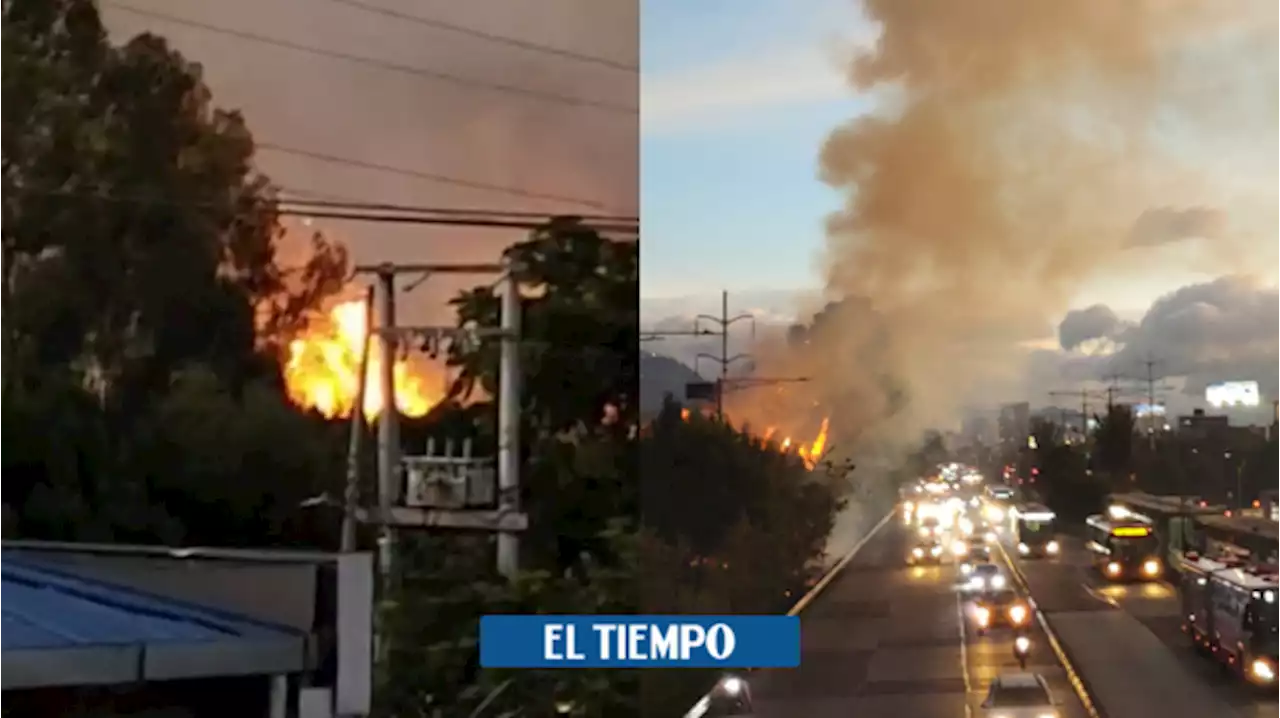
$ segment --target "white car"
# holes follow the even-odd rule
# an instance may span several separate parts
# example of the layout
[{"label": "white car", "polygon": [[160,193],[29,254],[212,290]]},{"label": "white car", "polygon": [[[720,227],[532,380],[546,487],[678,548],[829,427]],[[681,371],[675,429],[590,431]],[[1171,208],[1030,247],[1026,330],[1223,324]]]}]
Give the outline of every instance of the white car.
[{"label": "white car", "polygon": [[1036,673],[1024,672],[1000,674],[991,682],[987,697],[981,705],[981,715],[987,718],[1061,718],[1044,677]]}]

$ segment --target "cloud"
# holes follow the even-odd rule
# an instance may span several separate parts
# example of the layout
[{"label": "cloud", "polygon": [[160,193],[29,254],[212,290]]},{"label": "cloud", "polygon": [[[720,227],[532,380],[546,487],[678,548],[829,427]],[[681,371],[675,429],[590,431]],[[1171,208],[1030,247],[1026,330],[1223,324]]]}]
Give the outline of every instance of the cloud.
[{"label": "cloud", "polygon": [[843,79],[837,61],[819,49],[801,48],[733,58],[687,71],[642,76],[641,86],[642,132],[648,135],[694,130],[706,126],[723,124],[725,120],[769,108],[850,98],[852,94]]},{"label": "cloud", "polygon": [[1111,308],[1101,304],[1097,304],[1082,310],[1073,310],[1066,315],[1058,327],[1059,344],[1063,350],[1070,351],[1091,340],[1111,338],[1125,325]]},{"label": "cloud", "polygon": [[1226,213],[1220,210],[1204,207],[1194,207],[1183,209],[1169,207],[1145,210],[1135,223],[1128,238],[1128,247],[1154,247],[1191,239],[1216,239],[1222,236],[1226,225]]},{"label": "cloud", "polygon": [[1160,368],[1169,375],[1187,377],[1187,393],[1199,393],[1209,383],[1234,380],[1256,380],[1267,395],[1275,396],[1277,380],[1276,369],[1280,356],[1280,293],[1275,286],[1265,286],[1245,277],[1227,276],[1210,282],[1186,286],[1157,300],[1139,323],[1125,332],[1119,339],[1123,347],[1111,360],[1117,367],[1135,365],[1149,357],[1161,361]]}]

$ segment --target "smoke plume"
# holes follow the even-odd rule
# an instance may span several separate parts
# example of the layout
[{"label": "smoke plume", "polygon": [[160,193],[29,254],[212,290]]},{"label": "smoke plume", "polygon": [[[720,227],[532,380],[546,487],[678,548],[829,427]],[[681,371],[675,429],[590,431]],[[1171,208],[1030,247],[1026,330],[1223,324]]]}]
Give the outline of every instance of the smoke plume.
[{"label": "smoke plume", "polygon": [[1152,208],[1219,206],[1210,229],[1222,235],[1229,217],[1239,262],[1273,257],[1275,174],[1271,168],[1253,194],[1219,185],[1218,169],[1189,158],[1196,148],[1222,147],[1218,155],[1276,143],[1276,5],[1266,0],[1224,4],[1215,0],[978,0],[865,0],[865,15],[882,27],[877,45],[854,56],[847,71],[852,90],[884,97],[880,111],[851,120],[831,133],[820,153],[820,178],[844,194],[844,206],[829,218],[824,266],[828,298],[853,300],[808,335],[808,344],[767,350],[772,374],[808,376],[799,404],[830,403],[833,429],[861,438],[916,439],[919,429],[948,421],[969,402],[991,404],[1022,383],[1032,341],[1046,339],[1076,293],[1099,273],[1130,261],[1135,224]]}]

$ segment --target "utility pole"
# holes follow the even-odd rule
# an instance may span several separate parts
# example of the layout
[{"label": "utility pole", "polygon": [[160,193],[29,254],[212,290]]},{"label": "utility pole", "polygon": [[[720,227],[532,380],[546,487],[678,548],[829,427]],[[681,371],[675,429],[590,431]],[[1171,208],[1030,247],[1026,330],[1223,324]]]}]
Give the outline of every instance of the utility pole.
[{"label": "utility pole", "polygon": [[[396,267],[387,263],[374,271],[381,291],[381,330],[378,334],[381,358],[379,380],[382,405],[378,420],[377,453],[377,481],[379,506],[384,517],[389,515],[398,498],[399,457],[400,453],[398,426],[399,414],[394,378],[394,367],[398,349],[396,330]],[[378,543],[381,570],[384,582],[390,582],[394,573],[396,554],[396,536],[394,528],[390,523],[382,523]]]},{"label": "utility pole", "polygon": [[[1156,402],[1156,384],[1155,369],[1157,362],[1149,357],[1144,363],[1146,369],[1147,397],[1149,417],[1154,417]],[[1150,450],[1154,457],[1155,443],[1155,432],[1154,421],[1149,418],[1148,435],[1148,442]]]},{"label": "utility pole", "polygon": [[1089,400],[1091,395],[1090,391],[1084,389],[1076,391],[1052,391],[1048,393],[1052,396],[1071,397],[1079,397],[1081,404],[1081,431],[1082,437],[1087,443],[1088,433],[1088,420]]},{"label": "utility pole", "polygon": [[[518,282],[509,262],[504,262],[501,302],[501,343],[498,407],[498,513],[518,513],[520,509],[520,441],[521,391],[520,346],[522,310]],[[513,577],[518,569],[519,543],[517,532],[500,531],[497,538],[497,567],[502,576]]]},{"label": "utility pole", "polygon": [[[379,380],[383,395],[378,422],[378,496],[376,515],[362,508],[354,512],[359,519],[379,526],[379,567],[384,587],[391,584],[396,563],[398,530],[427,528],[489,531],[498,533],[498,569],[510,577],[518,569],[517,533],[527,527],[527,517],[520,512],[519,491],[520,299],[518,285],[506,264],[385,264],[356,267],[356,273],[375,275],[380,293],[381,320],[376,330],[381,353]],[[489,511],[466,505],[460,508],[405,504],[403,493],[407,459],[401,456],[398,407],[394,381],[395,362],[400,344],[421,340],[434,356],[443,340],[496,338],[502,339],[499,387],[497,511]],[[420,281],[434,274],[493,274],[502,273],[502,327],[461,330],[450,327],[411,327],[398,325],[396,318],[396,278],[402,274],[418,275]],[[459,464],[448,456],[436,461],[429,457],[413,457],[414,470]],[[463,461],[468,467],[448,469],[482,476],[478,462]]]},{"label": "utility pole", "polygon": [[746,313],[730,318],[728,314],[728,290],[722,290],[722,311],[719,317],[703,314],[697,316],[696,321],[710,321],[719,327],[718,334],[721,340],[721,351],[719,357],[703,353],[698,354],[696,358],[706,358],[719,364],[720,374],[717,382],[716,393],[717,417],[723,421],[724,415],[723,399],[728,380],[728,369],[730,364],[743,359],[749,359],[751,355],[747,354],[740,354],[730,357],[728,353],[728,339],[730,326],[738,321],[745,320],[751,320],[753,339],[755,331],[754,316]]},{"label": "utility pole", "polygon": [[372,337],[371,331],[375,318],[374,307],[376,288],[371,285],[367,290],[364,302],[364,331],[358,364],[357,386],[351,413],[351,421],[347,462],[346,482],[343,500],[343,517],[340,550],[345,553],[357,551],[356,515],[359,504],[359,485],[361,446],[366,424],[364,410],[367,391],[369,359]]}]

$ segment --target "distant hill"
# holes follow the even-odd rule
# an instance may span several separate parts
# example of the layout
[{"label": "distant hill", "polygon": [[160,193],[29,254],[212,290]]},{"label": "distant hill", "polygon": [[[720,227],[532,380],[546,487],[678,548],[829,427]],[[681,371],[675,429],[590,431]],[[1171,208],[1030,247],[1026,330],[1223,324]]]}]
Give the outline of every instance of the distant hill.
[{"label": "distant hill", "polygon": [[642,416],[651,416],[661,410],[665,395],[670,394],[678,401],[684,401],[685,387],[687,383],[706,381],[690,367],[670,357],[644,352],[641,356],[640,369],[640,411]]}]

